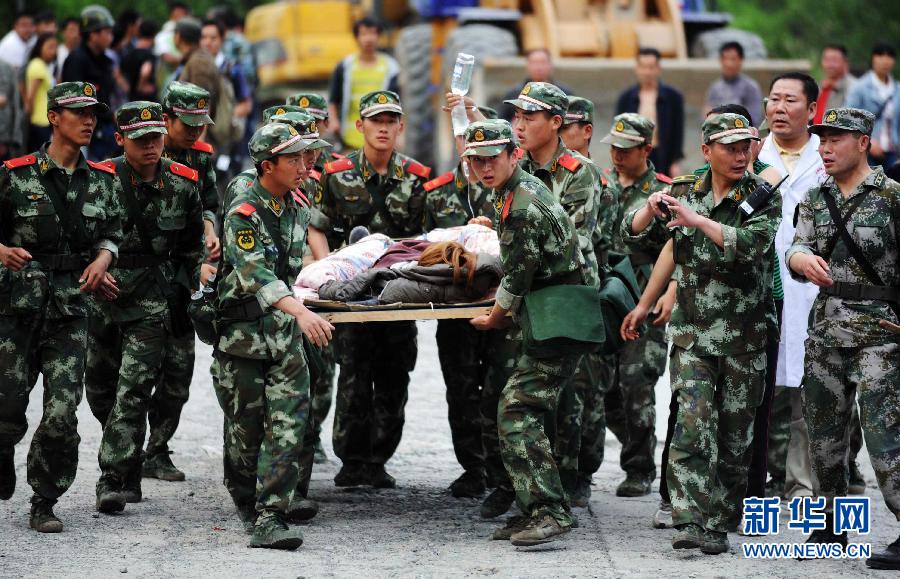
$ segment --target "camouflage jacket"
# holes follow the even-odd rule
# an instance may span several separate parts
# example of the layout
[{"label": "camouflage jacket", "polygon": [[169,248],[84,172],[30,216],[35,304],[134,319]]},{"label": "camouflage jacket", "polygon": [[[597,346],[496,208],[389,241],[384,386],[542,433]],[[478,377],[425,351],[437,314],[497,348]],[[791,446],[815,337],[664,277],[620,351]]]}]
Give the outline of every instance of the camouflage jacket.
[{"label": "camouflage jacket", "polygon": [[[430,169],[399,153],[394,152],[389,162],[387,174],[382,176],[377,173],[365,157],[362,150],[352,152],[348,157],[325,165],[325,171],[315,198],[315,205],[319,211],[314,216],[313,226],[324,232],[337,231],[346,239],[354,226],[365,226],[373,233],[382,233],[392,237],[408,237],[420,234],[423,230],[423,217],[425,194],[424,185],[430,173]],[[382,196],[385,208],[379,209],[373,194]]]},{"label": "camouflage jacket", "polygon": [[[599,269],[594,250],[593,237],[597,228],[602,190],[594,172],[588,168],[590,162],[582,156],[566,148],[560,139],[552,160],[545,166],[539,167],[527,152],[520,161],[520,166],[528,173],[534,176],[544,183],[573,222],[579,237],[579,243],[588,275],[588,284],[599,288]],[[612,236],[611,223],[605,230]]]},{"label": "camouflage jacket", "polygon": [[[291,287],[302,266],[310,210],[289,193],[280,202],[255,179],[249,188],[237,193],[223,224],[223,266],[216,297],[219,312],[239,304],[249,302],[258,304],[264,314],[258,319],[240,320],[219,324],[220,340],[219,349],[228,354],[244,358],[278,360],[284,356],[291,341],[298,338],[295,318],[271,306],[285,297],[293,295]],[[275,271],[282,251],[287,251],[282,272]],[[271,231],[266,221],[277,224],[277,229]],[[281,251],[276,244],[276,239],[280,241]]]},{"label": "camouflage jacket", "polygon": [[[837,232],[825,202],[825,195],[833,196],[839,211],[844,215],[847,204],[860,195],[867,193],[847,225],[847,230],[887,286],[900,287],[900,184],[886,177],[882,169],[878,166],[848,198],[844,197],[831,179],[821,186],[810,189],[805,199],[798,205],[794,240],[785,257],[788,264],[795,253],[823,255],[829,241]],[[842,347],[862,347],[900,341],[898,336],[879,326],[878,320],[883,319],[900,323],[887,302],[830,296],[820,291],[810,315],[809,332],[811,338],[828,340],[829,344]],[[830,275],[834,281],[869,285],[873,284],[841,240],[835,245],[829,261]],[[799,281],[808,280],[790,269],[792,276]]]},{"label": "camouflage jacket", "polygon": [[[48,317],[86,316],[90,305],[78,282],[79,276],[100,249],[106,249],[117,255],[122,238],[121,206],[116,194],[113,170],[103,165],[91,162],[80,156],[74,171],[70,174],[49,157],[45,145],[35,153],[5,162],[0,171],[0,242],[10,247],[22,247],[36,257],[22,270],[13,273],[0,264],[0,314],[7,315],[17,312],[46,310]],[[82,195],[84,201],[80,213],[75,215],[75,234],[73,240],[64,235],[61,221],[50,195],[51,190],[58,192],[60,200],[71,208]],[[49,264],[41,264],[37,257],[75,253],[82,258],[78,267],[51,270]],[[44,276],[47,280],[36,285],[27,281]]]},{"label": "camouflage jacket", "polygon": [[[630,225],[634,213],[646,204],[647,198],[653,193],[667,189],[672,180],[666,176],[655,172],[653,164],[648,161],[648,170],[628,186],[623,186],[619,181],[618,173],[614,169],[606,172],[606,186],[618,201],[618,208],[615,219],[616,225],[613,238],[613,250],[620,253],[629,254],[640,284],[643,289],[649,279],[650,272],[663,246],[670,236],[666,231],[658,232],[649,239],[656,239],[657,243],[630,243],[635,238],[630,233]],[[662,223],[655,220],[651,227],[665,227]],[[630,215],[627,230],[623,223],[626,215]],[[644,241],[649,238],[644,236]]]},{"label": "camouflage jacket", "polygon": [[426,192],[425,205],[425,230],[430,231],[436,228],[445,228],[465,225],[474,217],[484,216],[493,220],[496,212],[493,205],[491,190],[476,182],[470,184],[463,171],[461,163],[455,169],[425,183],[424,187]]},{"label": "camouflage jacket", "polygon": [[207,143],[198,140],[191,149],[176,149],[166,146],[163,152],[163,158],[177,162],[196,170],[199,175],[200,198],[203,206],[203,219],[214,225],[218,224],[219,202],[213,156],[213,147]]},{"label": "camouflage jacket", "polygon": [[773,195],[765,205],[748,217],[738,206],[763,180],[747,172],[719,203],[715,205],[711,184],[712,174],[707,172],[690,186],[686,184],[673,187],[672,192],[684,205],[722,225],[724,247],[719,247],[699,229],[678,227],[673,230],[675,271],[677,286],[676,304],[668,329],[670,342],[680,347],[694,350],[698,355],[719,356],[753,352],[765,348],[770,328],[768,321],[773,313],[774,302],[771,298],[772,261],[771,248],[781,215],[781,195]]},{"label": "camouflage jacket", "polygon": [[551,192],[536,178],[518,168],[503,187],[493,192],[500,209],[494,217],[494,227],[499,236],[501,262],[504,274],[496,294],[496,301],[503,308],[517,312],[523,296],[536,285],[551,285],[553,279],[565,278],[581,270],[584,277],[578,237],[571,220]]},{"label": "camouflage jacket", "polygon": [[[149,254],[171,257],[159,267],[167,282],[174,283],[179,269],[184,268],[187,279],[180,279],[179,283],[187,283],[189,289],[199,286],[199,272],[204,254],[202,208],[199,197],[198,176],[195,170],[165,159],[161,159],[154,182],[141,182],[123,156],[106,162],[116,168],[116,186],[119,197],[123,196],[126,182],[141,211],[142,224],[153,247],[144,247],[136,225],[131,219],[126,200],[121,201],[124,238],[119,247],[119,263],[124,266],[128,257]],[[122,322],[137,320],[166,310],[168,306],[162,289],[158,285],[151,267],[114,267],[109,271],[117,281],[121,293],[114,302],[97,301],[99,309],[113,321]]]}]

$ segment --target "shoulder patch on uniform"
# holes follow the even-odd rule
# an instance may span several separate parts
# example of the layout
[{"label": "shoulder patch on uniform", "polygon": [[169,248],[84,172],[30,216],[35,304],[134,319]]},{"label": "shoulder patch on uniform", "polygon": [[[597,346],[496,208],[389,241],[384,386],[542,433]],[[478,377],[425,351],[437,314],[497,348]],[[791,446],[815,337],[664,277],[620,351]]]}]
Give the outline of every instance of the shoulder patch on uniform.
[{"label": "shoulder patch on uniform", "polygon": [[571,172],[576,172],[583,164],[577,159],[568,154],[565,154],[559,157],[559,164]]},{"label": "shoulder patch on uniform", "polygon": [[4,164],[7,169],[13,169],[21,167],[35,164],[37,160],[35,155],[27,155],[24,156],[4,161]]},{"label": "shoulder patch on uniform", "polygon": [[199,179],[199,173],[194,169],[182,164],[175,162],[171,163],[169,168],[172,173],[190,180],[197,183]]},{"label": "shoulder patch on uniform", "polygon": [[235,209],[234,212],[241,215],[245,217],[249,217],[256,212],[256,208],[254,205],[245,202]]},{"label": "shoulder patch on uniform", "polygon": [[203,141],[198,140],[191,148],[195,150],[210,154],[213,154],[214,150],[212,145]]},{"label": "shoulder patch on uniform", "polygon": [[235,237],[238,247],[245,251],[251,251],[255,246],[255,242],[256,242],[254,233],[252,229],[246,228],[248,229],[240,229],[235,232]]},{"label": "shoulder patch on uniform", "polygon": [[316,181],[320,181],[322,176],[322,173],[317,170],[313,169],[309,171],[309,173],[310,177]]},{"label": "shoulder patch on uniform", "polygon": [[413,161],[410,161],[406,168],[408,172],[412,174],[420,177],[426,179],[430,176],[431,168],[418,163]]},{"label": "shoulder patch on uniform", "polygon": [[672,184],[674,180],[670,177],[662,173],[657,172],[656,175],[657,180],[667,184]]},{"label": "shoulder patch on uniform", "polygon": [[325,173],[330,175],[336,173],[352,169],[355,166],[352,160],[348,158],[345,158],[334,161],[325,164],[324,169]]},{"label": "shoulder patch on uniform", "polygon": [[91,161],[87,161],[87,163],[91,168],[105,172],[115,176],[116,172],[115,165],[111,161],[107,163],[107,162],[100,163]]},{"label": "shoulder patch on uniform", "polygon": [[445,185],[453,181],[455,176],[454,172],[450,171],[425,183],[424,186],[425,191],[429,192],[437,188]]}]

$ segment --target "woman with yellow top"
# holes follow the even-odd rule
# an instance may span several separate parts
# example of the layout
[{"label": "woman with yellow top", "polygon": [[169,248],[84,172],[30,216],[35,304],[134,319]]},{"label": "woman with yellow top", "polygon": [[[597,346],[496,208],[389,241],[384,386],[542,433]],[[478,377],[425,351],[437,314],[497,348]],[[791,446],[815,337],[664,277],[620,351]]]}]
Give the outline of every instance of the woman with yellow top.
[{"label": "woman with yellow top", "polygon": [[37,150],[45,142],[49,140],[51,131],[49,125],[47,103],[47,92],[56,83],[50,67],[56,60],[58,41],[54,33],[44,33],[39,36],[31,52],[25,75],[25,83],[24,108],[29,120],[27,141],[29,150]]}]

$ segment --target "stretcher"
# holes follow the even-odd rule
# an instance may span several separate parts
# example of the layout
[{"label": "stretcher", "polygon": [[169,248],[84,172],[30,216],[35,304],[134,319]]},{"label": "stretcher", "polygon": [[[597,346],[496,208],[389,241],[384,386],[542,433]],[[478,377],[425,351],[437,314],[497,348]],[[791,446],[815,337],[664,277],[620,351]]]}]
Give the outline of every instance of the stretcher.
[{"label": "stretcher", "polygon": [[303,300],[306,306],[332,324],[341,323],[385,322],[446,319],[470,319],[490,313],[494,300],[458,304],[406,303],[367,305],[307,298]]}]

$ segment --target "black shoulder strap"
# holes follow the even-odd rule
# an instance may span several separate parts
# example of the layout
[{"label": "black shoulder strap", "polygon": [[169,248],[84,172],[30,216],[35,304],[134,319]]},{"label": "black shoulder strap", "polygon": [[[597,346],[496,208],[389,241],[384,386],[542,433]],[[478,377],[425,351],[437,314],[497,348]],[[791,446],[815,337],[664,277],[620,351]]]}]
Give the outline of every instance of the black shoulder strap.
[{"label": "black shoulder strap", "polygon": [[[69,182],[69,188],[75,188],[78,192],[74,206],[68,207],[65,201],[66,191],[60,191],[55,179],[46,189],[47,193],[53,205],[60,222],[62,232],[69,246],[69,251],[78,251],[86,235],[83,220],[81,216],[82,208],[85,203],[89,187],[90,169],[86,171],[74,171]],[[81,179],[80,175],[86,175],[86,179]]]},{"label": "black shoulder strap", "polygon": [[865,271],[869,262],[863,258],[861,262],[854,251],[854,247],[861,255],[861,251],[855,243],[846,228],[852,216],[870,192],[869,188],[848,202],[846,211],[842,217],[833,196],[827,188],[823,186],[820,190],[825,202],[832,220],[836,227],[837,231],[828,241],[826,247],[821,256],[826,262],[830,261],[831,256],[839,240],[843,239],[851,254]]}]

